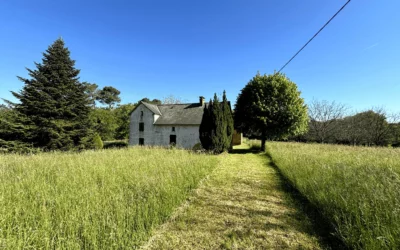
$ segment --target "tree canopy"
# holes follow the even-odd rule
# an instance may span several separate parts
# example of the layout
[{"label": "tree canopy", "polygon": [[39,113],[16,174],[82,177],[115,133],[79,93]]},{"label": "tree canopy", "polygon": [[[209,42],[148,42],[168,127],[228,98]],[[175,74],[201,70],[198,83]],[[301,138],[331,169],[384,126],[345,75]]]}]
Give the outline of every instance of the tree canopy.
[{"label": "tree canopy", "polygon": [[112,108],[115,104],[120,102],[121,100],[119,96],[120,95],[120,91],[115,88],[111,86],[106,86],[101,90],[99,91],[96,98],[100,103],[105,104],[109,106],[109,108]]},{"label": "tree canopy", "polygon": [[307,130],[308,119],[307,112],[307,108],[297,88],[296,84],[284,75],[279,73],[271,75],[262,75],[258,74],[250,80],[246,86],[241,91],[237,99],[234,116],[235,123],[235,127],[246,134],[260,137],[262,142],[261,150],[265,150],[265,143],[266,139],[280,139],[303,133]]},{"label": "tree canopy", "polygon": [[19,92],[11,92],[19,101],[19,103],[13,103],[18,117],[15,121],[20,124],[25,135],[22,139],[25,142],[44,149],[45,150],[56,150],[54,149],[66,150],[74,148],[83,148],[87,147],[90,139],[91,133],[89,117],[90,107],[90,102],[85,92],[85,86],[79,82],[79,70],[74,67],[75,61],[70,58],[70,51],[66,48],[63,39],[57,39],[43,54],[43,58],[41,63],[35,63],[36,70],[27,69],[29,73],[30,78],[17,77],[24,83],[23,89]]}]

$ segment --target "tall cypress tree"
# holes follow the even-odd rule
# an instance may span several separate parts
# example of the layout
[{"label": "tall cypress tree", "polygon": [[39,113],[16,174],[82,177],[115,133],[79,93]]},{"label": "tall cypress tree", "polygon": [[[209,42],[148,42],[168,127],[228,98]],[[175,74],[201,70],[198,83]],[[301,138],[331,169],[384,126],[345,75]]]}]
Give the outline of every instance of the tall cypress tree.
[{"label": "tall cypress tree", "polygon": [[200,135],[200,140],[204,149],[211,151],[215,153],[221,153],[230,150],[232,146],[233,126],[233,119],[231,109],[228,101],[227,100],[225,90],[223,96],[223,101],[219,102],[217,95],[215,93],[213,101],[210,100],[209,106],[204,107],[204,111],[203,115],[202,122],[199,129]]},{"label": "tall cypress tree", "polygon": [[230,105],[226,97],[226,93],[224,90],[223,94],[222,107],[223,116],[225,121],[226,131],[225,143],[224,148],[230,150],[232,147],[232,139],[234,131],[234,123],[233,119],[232,112]]},{"label": "tall cypress tree", "polygon": [[210,114],[211,112],[211,119],[213,123],[213,127],[211,140],[212,146],[211,145],[212,150],[216,153],[220,153],[224,151],[225,151],[226,126],[225,121],[223,114],[223,108],[222,103],[220,103],[216,94],[214,94],[214,96],[212,108]]},{"label": "tall cypress tree", "polygon": [[204,109],[201,123],[199,129],[200,140],[203,148],[207,150],[211,150],[212,143],[211,139],[212,135],[213,123],[211,116],[210,110],[212,109],[212,103],[211,98],[209,104],[204,106]]},{"label": "tall cypress tree", "polygon": [[90,103],[85,92],[85,86],[80,83],[78,75],[80,71],[74,67],[75,61],[70,59],[70,51],[65,46],[64,41],[60,38],[50,45],[43,55],[42,63],[35,63],[37,69],[33,70],[27,69],[31,78],[29,79],[18,77],[25,84],[20,92],[11,92],[20,102],[14,105],[16,111],[19,113],[20,121],[23,125],[27,135],[23,140],[45,150],[67,150],[88,147],[91,136],[89,115],[90,109]]}]

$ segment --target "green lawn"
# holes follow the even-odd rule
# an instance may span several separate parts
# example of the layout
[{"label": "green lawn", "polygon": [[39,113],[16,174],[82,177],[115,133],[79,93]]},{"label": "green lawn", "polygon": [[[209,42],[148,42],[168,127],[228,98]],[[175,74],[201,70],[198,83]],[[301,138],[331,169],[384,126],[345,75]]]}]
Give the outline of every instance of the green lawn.
[{"label": "green lawn", "polygon": [[269,161],[265,154],[251,153],[246,146],[236,147],[233,154],[226,154],[219,156],[220,162],[218,166],[212,173],[207,180],[203,181],[190,200],[178,209],[172,218],[157,231],[148,243],[144,245],[142,249],[321,249],[320,244],[312,225],[305,215],[301,212],[288,194],[284,191],[280,177]]}]

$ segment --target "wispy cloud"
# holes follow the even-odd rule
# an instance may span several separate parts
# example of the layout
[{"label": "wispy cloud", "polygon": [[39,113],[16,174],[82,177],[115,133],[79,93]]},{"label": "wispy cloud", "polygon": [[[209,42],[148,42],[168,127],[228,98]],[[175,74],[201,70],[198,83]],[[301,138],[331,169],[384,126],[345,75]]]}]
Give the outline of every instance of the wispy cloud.
[{"label": "wispy cloud", "polygon": [[366,51],[371,49],[379,45],[379,43],[376,43],[372,45],[365,48],[363,51]]}]

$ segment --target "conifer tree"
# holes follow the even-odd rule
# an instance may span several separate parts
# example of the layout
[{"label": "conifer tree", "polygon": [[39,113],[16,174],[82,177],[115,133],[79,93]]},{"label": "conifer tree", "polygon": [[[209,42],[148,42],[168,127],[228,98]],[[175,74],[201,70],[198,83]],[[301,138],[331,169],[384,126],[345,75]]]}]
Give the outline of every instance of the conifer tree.
[{"label": "conifer tree", "polygon": [[13,105],[18,113],[27,135],[23,140],[45,150],[67,150],[88,147],[92,139],[89,117],[90,107],[90,103],[85,92],[85,86],[79,82],[79,70],[74,67],[75,61],[70,59],[70,51],[65,46],[64,41],[60,38],[50,45],[43,55],[42,63],[35,63],[37,69],[33,70],[27,69],[29,73],[30,79],[18,77],[24,84],[23,88],[19,93],[11,92],[20,102]]},{"label": "conifer tree", "polygon": [[204,107],[204,111],[203,115],[202,122],[199,129],[200,135],[200,140],[204,149],[211,151],[215,153],[221,153],[230,150],[232,146],[233,124],[233,119],[231,109],[227,100],[226,95],[224,90],[223,101],[220,103],[216,94],[214,94],[214,99],[210,101],[209,105]]},{"label": "conifer tree", "polygon": [[213,105],[212,104],[211,115],[213,123],[213,128],[211,140],[212,142],[212,149],[215,153],[219,153],[223,152],[225,148],[226,128],[225,120],[223,114],[223,110],[222,103],[220,103],[216,94],[214,94]]},{"label": "conifer tree", "polygon": [[232,139],[234,131],[234,123],[233,119],[232,112],[230,105],[226,97],[226,93],[224,90],[223,95],[222,107],[223,109],[223,114],[225,121],[226,131],[225,144],[224,148],[230,150],[232,147]]},{"label": "conifer tree", "polygon": [[211,117],[210,111],[212,108],[212,103],[211,98],[209,104],[204,106],[204,109],[201,123],[199,129],[200,140],[203,148],[207,150],[211,150],[212,143],[211,138],[212,134],[213,124]]}]

